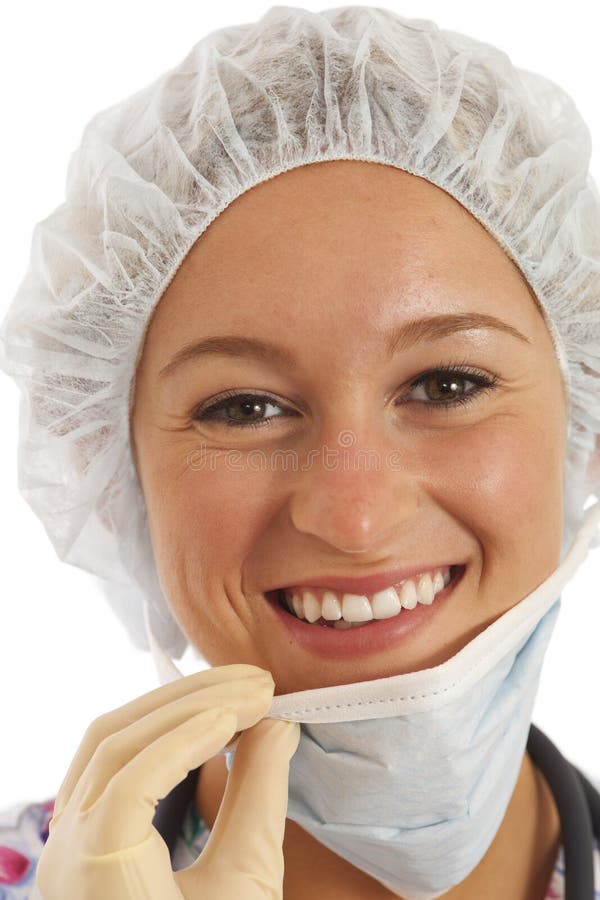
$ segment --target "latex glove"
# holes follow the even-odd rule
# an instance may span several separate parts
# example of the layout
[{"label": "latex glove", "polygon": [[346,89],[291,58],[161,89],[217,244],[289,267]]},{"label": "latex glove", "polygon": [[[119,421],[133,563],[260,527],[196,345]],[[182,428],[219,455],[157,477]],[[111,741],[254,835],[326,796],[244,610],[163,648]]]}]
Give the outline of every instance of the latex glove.
[{"label": "latex glove", "polygon": [[[300,729],[298,723],[263,718],[270,706],[275,686],[270,672],[243,664],[217,667],[178,679],[94,720],[87,730],[58,793],[46,843],[37,864],[36,884],[44,900],[179,900],[183,898],[209,900],[275,900],[282,897],[284,863],[282,847],[287,807],[289,762],[299,743]],[[191,866],[173,873],[167,846],[152,823],[157,801],[167,795],[192,770],[219,752],[241,730],[219,813],[205,848]]]}]

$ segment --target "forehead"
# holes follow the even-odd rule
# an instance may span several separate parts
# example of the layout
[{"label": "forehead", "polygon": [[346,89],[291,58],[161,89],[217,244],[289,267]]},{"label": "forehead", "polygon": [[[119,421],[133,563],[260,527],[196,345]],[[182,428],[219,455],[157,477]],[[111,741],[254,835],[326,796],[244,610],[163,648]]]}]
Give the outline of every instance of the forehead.
[{"label": "forehead", "polygon": [[502,316],[518,327],[536,328],[538,317],[534,296],[518,269],[488,231],[454,197],[426,180],[390,166],[358,161],[343,160],[304,166],[279,175],[252,188],[232,202],[209,227],[192,248],[159,303],[147,338],[160,329],[162,350],[175,350],[184,338],[215,329],[278,331],[317,335],[331,329],[386,331],[405,320],[442,313],[479,312]]}]

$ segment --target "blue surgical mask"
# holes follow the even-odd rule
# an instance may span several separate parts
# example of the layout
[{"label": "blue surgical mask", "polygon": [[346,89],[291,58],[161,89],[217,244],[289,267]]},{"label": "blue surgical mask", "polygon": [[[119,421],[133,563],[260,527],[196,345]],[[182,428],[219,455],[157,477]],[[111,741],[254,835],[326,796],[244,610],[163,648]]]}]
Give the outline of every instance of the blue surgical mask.
[{"label": "blue surgical mask", "polygon": [[[476,867],[492,843],[505,814],[521,768],[544,657],[561,607],[560,592],[584,560],[600,517],[600,502],[589,508],[566,556],[552,574],[530,594],[515,604],[452,657],[434,668],[370,681],[275,696],[268,716],[302,722],[299,746],[291,761],[287,815],[325,846],[406,900],[433,900],[464,880]],[[149,632],[152,652],[163,683],[182,675]],[[235,750],[225,752],[228,766]]]}]

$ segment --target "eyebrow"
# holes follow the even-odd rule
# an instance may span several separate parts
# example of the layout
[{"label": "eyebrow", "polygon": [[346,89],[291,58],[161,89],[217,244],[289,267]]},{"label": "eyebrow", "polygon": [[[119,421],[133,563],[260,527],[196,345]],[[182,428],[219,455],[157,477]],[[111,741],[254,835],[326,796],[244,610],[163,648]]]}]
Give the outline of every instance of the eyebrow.
[{"label": "eyebrow", "polygon": [[[531,340],[511,325],[489,314],[467,312],[429,317],[404,323],[392,332],[387,342],[387,355],[390,359],[395,353],[405,350],[417,343],[427,340],[433,341],[461,331],[479,329],[494,329],[508,334],[531,345]],[[292,367],[295,361],[293,355],[285,349],[266,341],[234,335],[221,335],[208,338],[183,346],[159,372],[159,378],[164,378],[185,362],[207,356],[246,358],[262,362],[270,362],[285,366]]]}]

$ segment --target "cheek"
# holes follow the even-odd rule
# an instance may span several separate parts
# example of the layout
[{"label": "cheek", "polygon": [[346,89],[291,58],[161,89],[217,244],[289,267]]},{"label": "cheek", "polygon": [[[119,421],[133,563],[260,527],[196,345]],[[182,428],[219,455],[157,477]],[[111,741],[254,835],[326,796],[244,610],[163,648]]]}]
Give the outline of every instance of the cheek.
[{"label": "cheek", "polygon": [[174,466],[162,466],[155,479],[159,498],[155,511],[156,537],[163,549],[170,548],[169,557],[175,556],[189,568],[188,577],[197,581],[199,572],[206,587],[222,584],[224,579],[239,573],[244,560],[259,537],[265,521],[267,500],[270,495],[268,473],[254,470],[246,464],[233,458],[203,463],[198,459],[185,465],[183,471],[176,473]]},{"label": "cheek", "polygon": [[438,481],[439,500],[471,533],[481,545],[485,566],[495,562],[504,567],[504,578],[508,566],[529,566],[543,576],[558,562],[563,521],[562,484],[564,449],[555,422],[540,413],[538,425],[534,416],[499,416],[462,433],[455,434],[446,449]]},{"label": "cheek", "polygon": [[[266,505],[270,495],[268,474],[234,462],[202,467],[197,461],[190,465],[184,452],[156,455],[160,462],[147,480],[148,512],[154,554],[162,587],[177,621],[190,640],[214,666],[242,658],[260,664],[252,655],[253,650],[235,601],[247,558],[252,554],[266,526],[269,514]],[[233,603],[227,594],[233,589]]]}]

